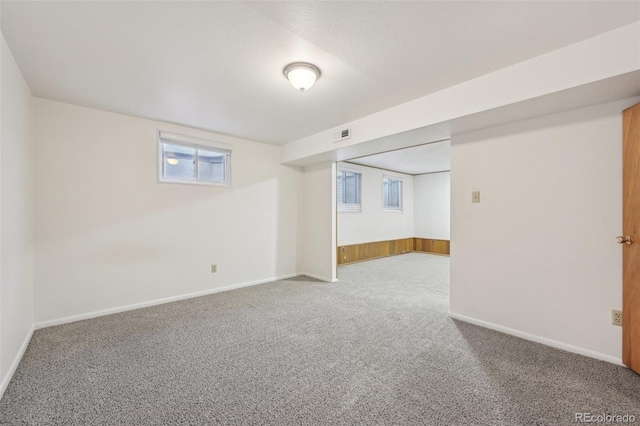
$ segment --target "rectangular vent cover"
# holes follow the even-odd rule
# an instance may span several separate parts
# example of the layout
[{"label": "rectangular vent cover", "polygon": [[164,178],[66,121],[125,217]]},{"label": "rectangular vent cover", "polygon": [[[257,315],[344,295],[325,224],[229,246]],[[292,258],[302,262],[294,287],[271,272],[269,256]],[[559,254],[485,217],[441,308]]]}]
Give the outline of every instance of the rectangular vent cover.
[{"label": "rectangular vent cover", "polygon": [[351,135],[350,128],[343,128],[345,129],[338,130],[333,133],[333,143],[338,142],[347,139],[349,139]]}]

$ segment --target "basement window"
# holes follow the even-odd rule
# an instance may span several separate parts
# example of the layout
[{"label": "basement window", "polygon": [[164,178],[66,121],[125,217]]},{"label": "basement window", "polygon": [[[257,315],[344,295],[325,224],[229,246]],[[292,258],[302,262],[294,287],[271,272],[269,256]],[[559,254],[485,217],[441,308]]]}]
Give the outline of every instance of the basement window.
[{"label": "basement window", "polygon": [[403,181],[399,179],[385,176],[383,178],[383,210],[393,212],[402,212],[403,208]]},{"label": "basement window", "polygon": [[158,167],[158,177],[160,182],[173,183],[206,184],[210,185],[231,186],[231,147],[227,145],[163,132],[159,132]]},{"label": "basement window", "polygon": [[362,174],[357,172],[340,169],[337,173],[337,197],[338,211],[343,212],[361,212],[361,186]]}]

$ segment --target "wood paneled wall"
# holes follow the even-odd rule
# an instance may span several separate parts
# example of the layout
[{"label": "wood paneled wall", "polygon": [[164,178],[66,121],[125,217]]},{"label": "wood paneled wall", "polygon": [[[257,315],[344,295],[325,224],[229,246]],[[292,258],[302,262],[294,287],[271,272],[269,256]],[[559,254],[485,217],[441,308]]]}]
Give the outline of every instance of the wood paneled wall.
[{"label": "wood paneled wall", "polygon": [[338,265],[377,258],[406,253],[414,251],[414,238],[407,238],[405,239],[391,240],[358,244],[338,247],[337,257],[338,259]]},{"label": "wood paneled wall", "polygon": [[415,242],[415,251],[446,255],[450,255],[450,241],[448,240],[427,239],[419,238],[414,238]]},{"label": "wood paneled wall", "polygon": [[338,246],[337,257],[337,261],[338,265],[384,257],[417,251],[438,254],[449,255],[449,240],[440,240],[416,238],[406,238],[402,239],[365,243],[343,246]]}]

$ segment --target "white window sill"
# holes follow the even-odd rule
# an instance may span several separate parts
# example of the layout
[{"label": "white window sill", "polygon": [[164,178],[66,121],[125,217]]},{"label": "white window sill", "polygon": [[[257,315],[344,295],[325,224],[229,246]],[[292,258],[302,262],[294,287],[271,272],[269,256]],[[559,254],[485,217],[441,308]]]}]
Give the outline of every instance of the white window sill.
[{"label": "white window sill", "polygon": [[231,188],[231,185],[226,183],[221,183],[201,181],[190,181],[176,180],[158,179],[157,183],[164,184],[173,184],[190,185],[205,186],[209,186],[227,188]]}]

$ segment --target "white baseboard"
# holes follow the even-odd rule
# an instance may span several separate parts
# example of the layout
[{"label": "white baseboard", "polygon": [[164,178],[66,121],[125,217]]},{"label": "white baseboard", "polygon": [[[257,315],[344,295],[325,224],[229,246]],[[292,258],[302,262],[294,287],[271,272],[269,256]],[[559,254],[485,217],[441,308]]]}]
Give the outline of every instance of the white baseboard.
[{"label": "white baseboard", "polygon": [[32,325],[20,348],[13,361],[6,375],[0,383],[0,399],[1,399],[9,384],[26,350],[34,332],[35,327]]},{"label": "white baseboard", "polygon": [[449,312],[449,317],[459,320],[504,333],[559,349],[585,356],[608,362],[614,364],[624,366],[621,359],[616,357],[604,354],[551,339],[539,336],[518,330],[466,316],[451,312]]},{"label": "white baseboard", "polygon": [[35,330],[53,326],[65,324],[112,314],[173,302],[212,294],[266,283],[290,278],[301,275],[308,275],[300,273],[294,273],[281,276],[232,285],[196,292],[143,302],[112,308],[59,318],[57,319],[47,320],[35,323]]},{"label": "white baseboard", "polygon": [[338,281],[337,279],[333,280],[322,276],[310,273],[304,272],[302,272],[297,275],[302,275],[322,281],[332,283],[332,282],[336,282]]}]

